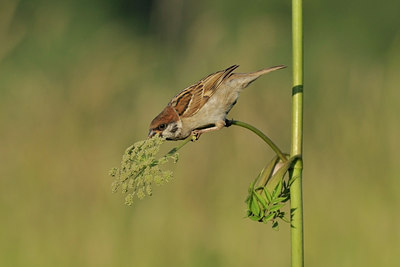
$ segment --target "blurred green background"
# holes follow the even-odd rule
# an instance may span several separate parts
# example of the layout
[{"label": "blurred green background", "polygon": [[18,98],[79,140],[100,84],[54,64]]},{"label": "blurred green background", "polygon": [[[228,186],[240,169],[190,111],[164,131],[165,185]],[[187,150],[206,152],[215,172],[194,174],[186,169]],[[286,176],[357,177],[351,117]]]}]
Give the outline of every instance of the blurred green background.
[{"label": "blurred green background", "polygon": [[[290,68],[261,77],[243,94],[230,116],[258,126],[287,152],[290,146],[291,100],[291,1],[211,1],[155,0],[151,1],[103,0],[99,1],[1,0],[0,8],[0,266],[290,266],[290,235],[288,225],[282,225],[279,232],[244,218],[247,186],[273,154],[254,134],[234,127],[205,135],[197,142],[188,145],[182,150],[180,162],[174,167],[175,181],[155,189],[154,195],[128,207],[123,204],[123,195],[111,193],[109,169],[117,166],[126,147],[146,137],[149,122],[177,92],[208,74],[235,64],[241,64],[239,71],[245,72],[284,63]],[[359,0],[324,2],[312,0],[304,2],[305,64],[304,186],[305,260],[307,266],[399,266],[400,236],[399,106],[400,32],[400,1],[368,2]]]}]

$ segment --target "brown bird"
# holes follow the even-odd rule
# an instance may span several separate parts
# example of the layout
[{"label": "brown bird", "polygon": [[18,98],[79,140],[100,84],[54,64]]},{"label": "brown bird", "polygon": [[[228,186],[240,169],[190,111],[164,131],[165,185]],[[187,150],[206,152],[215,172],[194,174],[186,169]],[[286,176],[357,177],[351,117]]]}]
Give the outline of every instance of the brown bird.
[{"label": "brown bird", "polygon": [[169,140],[179,140],[184,139],[190,135],[194,135],[197,139],[203,133],[221,129],[226,125],[226,117],[229,112],[236,103],[241,91],[260,76],[275,70],[281,69],[287,67],[283,65],[276,66],[264,69],[251,73],[233,73],[234,70],[240,66],[234,65],[226,69],[219,71],[209,75],[193,85],[183,90],[171,100],[160,114],[154,118],[150,125],[149,138],[157,134]]}]

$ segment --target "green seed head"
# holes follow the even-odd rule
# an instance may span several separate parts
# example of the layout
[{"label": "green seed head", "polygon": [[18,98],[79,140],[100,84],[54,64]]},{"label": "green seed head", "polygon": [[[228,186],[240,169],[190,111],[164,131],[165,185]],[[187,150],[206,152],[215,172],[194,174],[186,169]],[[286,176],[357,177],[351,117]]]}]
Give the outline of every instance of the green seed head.
[{"label": "green seed head", "polygon": [[140,199],[144,198],[147,195],[152,196],[152,184],[160,185],[171,180],[173,176],[173,171],[163,170],[159,167],[166,163],[171,159],[175,164],[178,159],[178,153],[169,153],[162,157],[157,159],[156,156],[159,151],[160,147],[166,140],[158,136],[155,136],[151,138],[137,142],[133,145],[127,148],[122,158],[121,165],[119,168],[112,168],[108,174],[115,179],[112,184],[112,191],[115,192],[120,191],[127,194],[124,202],[128,205],[132,205],[134,200],[134,196]]}]

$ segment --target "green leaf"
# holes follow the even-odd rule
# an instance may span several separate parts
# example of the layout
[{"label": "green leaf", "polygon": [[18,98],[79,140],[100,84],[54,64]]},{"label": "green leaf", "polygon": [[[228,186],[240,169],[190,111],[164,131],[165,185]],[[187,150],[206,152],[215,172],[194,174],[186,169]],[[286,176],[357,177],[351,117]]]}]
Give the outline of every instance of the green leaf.
[{"label": "green leaf", "polygon": [[251,210],[252,201],[253,195],[253,191],[251,192],[250,193],[247,198],[246,201],[248,208],[248,210]]},{"label": "green leaf", "polygon": [[253,216],[249,216],[250,219],[254,221],[259,221],[260,219],[260,217],[252,215]]},{"label": "green leaf", "polygon": [[277,204],[273,206],[268,210],[271,212],[276,211],[283,207],[285,204]]},{"label": "green leaf", "polygon": [[275,217],[275,214],[273,213],[271,213],[269,214],[262,219],[264,223],[265,222],[266,223]]},{"label": "green leaf", "polygon": [[254,195],[257,199],[262,205],[264,208],[265,209],[269,208],[268,207],[268,205],[266,201],[260,194],[255,191],[254,190]]},{"label": "green leaf", "polygon": [[288,198],[286,197],[277,197],[279,198],[275,198],[272,202],[273,204],[277,204],[278,203],[287,201]]},{"label": "green leaf", "polygon": [[263,218],[265,214],[263,209],[261,209],[260,212],[259,216],[259,220],[261,220]]},{"label": "green leaf", "polygon": [[250,207],[251,212],[255,215],[259,216],[260,212],[260,208],[256,197],[253,195],[251,200]]},{"label": "green leaf", "polygon": [[257,179],[256,177],[256,180],[255,180],[252,182],[251,183],[248,190],[249,194],[252,193],[253,189],[254,191],[254,185]]},{"label": "green leaf", "polygon": [[278,221],[274,221],[272,225],[272,228],[275,230],[279,230],[279,225]]},{"label": "green leaf", "polygon": [[267,200],[269,204],[270,203],[271,203],[272,198],[270,193],[269,192],[267,188],[264,188],[264,192]]},{"label": "green leaf", "polygon": [[296,156],[289,158],[288,161],[287,161],[283,163],[282,164],[276,172],[269,180],[266,186],[271,193],[276,187],[279,182],[283,180],[284,176],[288,170],[291,166],[294,161],[299,157],[297,156]]},{"label": "green leaf", "polygon": [[273,192],[273,194],[272,198],[275,199],[280,195],[282,188],[282,180],[280,180],[276,186]]}]

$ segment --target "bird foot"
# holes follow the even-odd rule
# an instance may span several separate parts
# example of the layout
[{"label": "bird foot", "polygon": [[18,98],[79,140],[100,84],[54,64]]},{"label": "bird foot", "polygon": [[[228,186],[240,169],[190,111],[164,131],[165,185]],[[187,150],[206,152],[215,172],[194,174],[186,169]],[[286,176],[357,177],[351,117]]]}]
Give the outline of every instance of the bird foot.
[{"label": "bird foot", "polygon": [[196,141],[199,140],[200,137],[203,132],[200,130],[193,130],[191,134],[194,138],[193,137],[192,141]]},{"label": "bird foot", "polygon": [[225,125],[226,127],[226,121],[221,121],[223,120],[216,122],[213,127],[206,128],[202,129],[196,129],[192,131],[192,136],[196,137],[195,138],[195,140],[198,140],[203,133],[205,133],[213,131],[222,129]]}]

